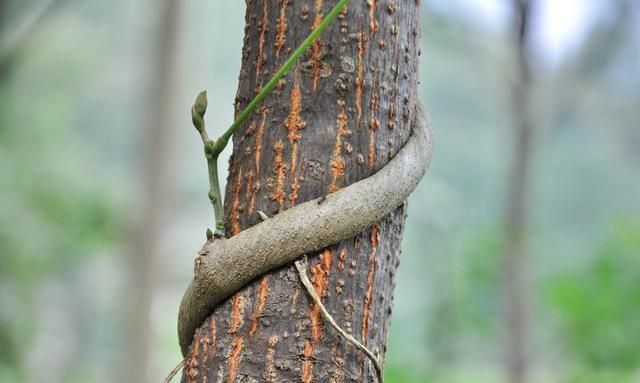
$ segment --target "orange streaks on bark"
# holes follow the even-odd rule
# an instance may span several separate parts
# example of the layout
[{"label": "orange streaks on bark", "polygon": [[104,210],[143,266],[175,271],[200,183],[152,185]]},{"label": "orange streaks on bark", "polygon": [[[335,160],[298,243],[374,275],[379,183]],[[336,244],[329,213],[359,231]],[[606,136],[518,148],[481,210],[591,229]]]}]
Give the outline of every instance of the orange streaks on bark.
[{"label": "orange streaks on bark", "polygon": [[370,129],[369,152],[368,162],[369,166],[373,166],[375,162],[376,158],[375,144],[376,140],[376,136],[375,131],[379,128],[380,122],[375,118],[371,118]]},{"label": "orange streaks on bark", "polygon": [[191,354],[187,363],[187,369],[185,373],[188,382],[195,382],[198,374],[198,366],[199,342],[195,341],[197,342],[193,342],[193,346]]},{"label": "orange streaks on bark", "polygon": [[275,40],[275,52],[277,57],[279,57],[280,51],[284,45],[286,41],[286,36],[285,34],[287,29],[286,16],[286,11],[289,0],[280,0],[280,12],[278,20],[277,28],[277,32]]},{"label": "orange streaks on bark", "polygon": [[283,157],[284,147],[282,140],[279,140],[274,144],[273,149],[276,154],[275,156],[274,171],[276,178],[276,183],[271,198],[273,201],[277,201],[279,206],[279,212],[283,211],[284,207],[284,184],[286,176],[287,169],[287,165],[284,161]]},{"label": "orange streaks on bark", "polygon": [[258,55],[256,61],[256,81],[258,80],[264,59],[264,46],[266,38],[266,33],[268,30],[268,0],[263,0],[263,8],[262,19],[258,22],[258,26],[260,34],[259,39],[259,44]]},{"label": "orange streaks on bark", "polygon": [[248,213],[249,215],[253,214],[255,207],[255,199],[257,192],[260,188],[260,184],[257,180],[253,185],[249,185],[251,189],[251,196],[249,200],[248,207]]},{"label": "orange streaks on bark", "polygon": [[295,81],[291,94],[291,107],[289,115],[285,118],[284,124],[288,131],[288,138],[289,142],[295,142],[300,140],[301,136],[297,133],[305,127],[305,122],[300,116],[302,101],[302,94],[299,82]]},{"label": "orange streaks on bark", "polygon": [[300,116],[302,101],[302,94],[299,82],[296,78],[291,94],[291,107],[290,112],[284,122],[284,124],[288,131],[288,139],[292,147],[291,160],[291,168],[290,173],[293,178],[292,191],[289,196],[292,206],[297,202],[298,196],[298,191],[300,187],[299,179],[296,175],[300,138],[299,131],[305,128],[306,123]]},{"label": "orange streaks on bark", "polygon": [[376,157],[375,142],[376,144],[376,133],[380,126],[380,122],[376,117],[379,107],[379,96],[377,86],[377,82],[378,81],[374,80],[371,91],[371,98],[370,103],[371,117],[369,127],[370,132],[369,147],[369,152],[368,163],[370,167],[374,165]]},{"label": "orange streaks on bark", "polygon": [[[312,55],[311,53],[312,67],[313,89],[315,91],[317,87],[321,73],[321,51],[320,38],[317,38],[312,45]],[[318,27],[321,22],[323,18],[322,8],[323,6],[323,0],[315,0],[315,9],[316,15],[312,26],[312,30],[314,30]]]},{"label": "orange streaks on bark", "polygon": [[379,96],[377,86],[377,82],[378,81],[374,80],[372,88],[372,91],[370,103],[370,108],[373,114],[378,111],[379,107]]},{"label": "orange streaks on bark", "polygon": [[266,301],[270,291],[268,281],[269,283],[270,274],[265,274],[260,281],[259,290],[258,305],[253,315],[251,327],[249,333],[249,339],[251,342],[257,330],[259,317],[261,316],[264,310],[266,303]]},{"label": "orange streaks on bark", "polygon": [[240,362],[241,357],[241,353],[244,345],[244,339],[240,336],[236,336],[233,340],[231,346],[231,351],[229,357],[229,368],[227,379],[227,383],[232,383],[234,382],[238,372],[238,366]]},{"label": "orange streaks on bark", "polygon": [[255,201],[256,195],[260,187],[259,176],[260,178],[260,165],[262,149],[266,120],[268,113],[268,109],[264,108],[261,109],[262,115],[262,120],[258,126],[255,138],[254,152],[255,154],[255,174],[257,178],[254,184],[247,184],[247,189],[251,191],[251,196],[248,200],[248,206],[247,210],[249,215],[253,214],[255,206]]},{"label": "orange streaks on bark", "polygon": [[217,328],[216,319],[215,315],[211,315],[210,318],[210,343],[208,348],[207,349],[207,353],[203,360],[208,361],[209,357],[209,352],[212,348],[215,354],[215,348],[217,333]]},{"label": "orange streaks on bark", "polygon": [[370,35],[372,36],[377,32],[378,28],[378,21],[376,18],[377,0],[368,0],[367,3],[369,7],[369,14],[370,22],[369,26],[370,30]]},{"label": "orange streaks on bark", "polygon": [[313,352],[313,347],[310,341],[306,339],[304,350],[304,357],[302,367],[301,379],[303,383],[311,383],[313,379],[313,366],[312,362]]},{"label": "orange streaks on bark", "polygon": [[[211,344],[209,338],[205,336],[200,339],[200,342],[202,346],[202,361],[206,364],[209,359],[210,355],[209,353],[210,345]],[[207,378],[206,375],[203,378],[203,382],[206,383]]]},{"label": "orange streaks on bark", "polygon": [[215,345],[216,340],[217,336],[217,328],[216,319],[215,315],[211,315],[210,318],[210,327],[211,335],[210,333],[211,338],[211,342]]},{"label": "orange streaks on bark", "polygon": [[361,62],[364,59],[366,51],[366,38],[364,33],[363,31],[359,33],[358,48],[358,57]]},{"label": "orange streaks on bark", "polygon": [[328,189],[329,193],[333,193],[339,190],[341,188],[337,184],[337,180],[343,176],[344,176],[345,163],[344,158],[340,157],[334,158],[331,162],[332,179],[332,183]]},{"label": "orange streaks on bark", "polygon": [[339,109],[339,113],[336,120],[337,128],[336,140],[332,156],[331,165],[332,180],[329,186],[328,191],[332,193],[340,189],[338,182],[345,174],[345,161],[342,155],[343,137],[347,137],[351,135],[351,133],[347,128],[348,118],[346,112],[346,105],[344,100],[338,100],[337,104]]},{"label": "orange streaks on bark", "polygon": [[229,216],[230,231],[232,236],[237,234],[241,231],[239,219],[240,219],[240,214],[239,210],[241,189],[242,185],[241,183],[242,177],[242,169],[240,166],[238,172],[234,186],[232,207]]},{"label": "orange streaks on bark", "polygon": [[268,109],[262,107],[262,119],[259,125],[258,124],[258,129],[256,134],[255,145],[255,158],[256,174],[259,178],[260,174],[260,164],[263,140],[266,122],[267,117],[268,113]]},{"label": "orange streaks on bark", "polygon": [[276,382],[277,377],[275,363],[275,352],[276,354],[275,348],[279,340],[279,336],[273,335],[275,336],[270,337],[268,341],[268,347],[266,355],[266,382]]},{"label": "orange streaks on bark", "polygon": [[328,275],[331,268],[332,262],[332,253],[329,249],[325,249],[321,258],[324,269]]},{"label": "orange streaks on bark", "polygon": [[358,68],[357,77],[355,81],[356,88],[355,89],[355,105],[357,113],[357,120],[358,124],[355,126],[358,126],[362,116],[362,96],[365,83],[364,58],[366,49],[365,42],[365,35],[362,31],[359,36],[358,45],[358,55],[359,61]]},{"label": "orange streaks on bark", "polygon": [[365,346],[367,343],[367,337],[369,329],[371,317],[371,312],[373,301],[373,291],[376,266],[376,256],[380,238],[379,229],[378,225],[376,224],[371,227],[371,234],[370,238],[371,242],[371,251],[368,260],[370,266],[367,277],[367,290],[364,302],[364,314],[361,332],[361,341]]},{"label": "orange streaks on bark", "polygon": [[[321,262],[311,268],[311,272],[312,276],[311,280],[314,288],[320,299],[326,298],[327,294],[329,281],[328,277],[332,262],[332,251],[326,248],[321,255]],[[322,315],[319,306],[313,303],[310,314],[312,338],[315,344],[319,342],[322,334]]]},{"label": "orange streaks on bark", "polygon": [[245,200],[249,201],[251,199],[252,189],[254,174],[252,170],[249,170],[245,175],[245,183],[246,187],[245,196]]},{"label": "orange streaks on bark", "polygon": [[[210,315],[210,332],[209,337],[203,336],[201,339],[203,351],[203,355],[202,360],[206,362],[209,360],[211,347],[215,349],[216,329],[215,315]],[[206,381],[206,376],[204,378]]]},{"label": "orange streaks on bark", "polygon": [[297,164],[297,158],[299,150],[299,146],[296,142],[292,148],[292,159],[291,170],[290,172],[293,178],[293,182],[291,186],[291,192],[288,197],[291,203],[291,206],[293,206],[297,203],[298,197],[298,192],[301,186],[299,177],[295,175]]},{"label": "orange streaks on bark", "polygon": [[237,292],[233,297],[233,301],[231,317],[231,323],[227,333],[232,334],[236,333],[238,329],[242,323],[242,318],[244,314],[244,299],[241,292]]}]

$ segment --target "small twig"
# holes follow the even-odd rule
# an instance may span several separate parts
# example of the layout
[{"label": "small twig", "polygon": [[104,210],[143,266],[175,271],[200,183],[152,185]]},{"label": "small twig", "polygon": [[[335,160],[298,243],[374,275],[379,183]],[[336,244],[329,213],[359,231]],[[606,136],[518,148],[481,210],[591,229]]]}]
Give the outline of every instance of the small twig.
[{"label": "small twig", "polygon": [[379,383],[383,383],[383,376],[382,367],[376,356],[365,346],[359,342],[352,336],[342,329],[335,321],[324,306],[307,276],[306,271],[308,267],[307,257],[305,255],[300,259],[294,262],[297,269],[301,281],[314,302],[320,309],[325,318],[337,332],[367,356],[371,361],[375,369],[377,378]]},{"label": "small twig", "polygon": [[184,358],[168,375],[165,379],[164,382],[165,383],[170,383],[171,381],[180,370],[185,366],[187,359],[188,358]]},{"label": "small twig", "polygon": [[[198,95],[191,109],[192,121],[194,126],[201,136],[204,146],[205,155],[207,162],[210,187],[208,195],[214,209],[215,221],[215,227],[214,236],[221,237],[224,235],[224,223],[222,209],[222,197],[220,192],[218,172],[217,171],[217,162],[219,154],[215,149],[216,143],[209,139],[204,120],[204,116],[206,112],[208,102],[206,91],[202,91]],[[209,239],[209,234],[206,235]]]},{"label": "small twig", "polygon": [[268,220],[269,218],[267,214],[260,210],[258,210],[257,213],[260,217],[262,221]]}]

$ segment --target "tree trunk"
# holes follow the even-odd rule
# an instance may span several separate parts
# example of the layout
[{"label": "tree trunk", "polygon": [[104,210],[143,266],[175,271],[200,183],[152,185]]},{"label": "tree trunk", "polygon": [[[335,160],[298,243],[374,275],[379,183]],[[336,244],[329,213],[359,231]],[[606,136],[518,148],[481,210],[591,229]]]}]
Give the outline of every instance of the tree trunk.
[{"label": "tree trunk", "polygon": [[143,152],[141,168],[139,215],[135,217],[135,235],[131,239],[131,254],[128,258],[129,264],[128,282],[130,286],[129,307],[125,314],[127,318],[129,347],[126,354],[127,366],[125,381],[138,382],[150,382],[149,365],[152,343],[151,311],[154,295],[158,285],[158,258],[169,202],[174,191],[170,166],[172,158],[171,141],[173,125],[172,120],[173,89],[176,82],[175,71],[175,62],[179,24],[180,0],[163,0],[157,2],[159,20],[156,47],[150,51],[152,56],[148,58],[148,64],[151,70],[146,111],[148,117],[140,139]]},{"label": "tree trunk", "polygon": [[[409,136],[415,111],[419,45],[419,1],[406,2],[367,0],[352,0],[350,4],[300,60],[247,123],[236,132],[225,199],[228,235],[233,235],[259,222],[258,210],[274,215],[299,203],[336,191],[377,171],[401,148]],[[297,381],[310,382],[375,381],[375,371],[365,356],[342,338],[328,325],[301,285],[294,267],[290,265],[264,275],[220,305],[196,333],[184,372],[183,382]],[[380,356],[384,355],[405,213],[404,205],[353,239],[346,240],[310,256],[310,275],[316,291],[340,326]],[[245,35],[235,114],[243,108],[336,2],[332,1],[247,0]]]},{"label": "tree trunk", "polygon": [[527,42],[529,34],[532,0],[515,0],[516,60],[516,78],[511,88],[512,98],[512,119],[514,126],[514,136],[513,155],[507,187],[505,214],[505,235],[503,282],[504,295],[506,331],[505,348],[507,377],[509,383],[524,383],[527,379],[528,366],[527,357],[528,315],[527,317],[528,299],[526,277],[525,237],[526,233],[526,204],[531,160],[533,125],[530,115],[531,75],[527,54]]}]

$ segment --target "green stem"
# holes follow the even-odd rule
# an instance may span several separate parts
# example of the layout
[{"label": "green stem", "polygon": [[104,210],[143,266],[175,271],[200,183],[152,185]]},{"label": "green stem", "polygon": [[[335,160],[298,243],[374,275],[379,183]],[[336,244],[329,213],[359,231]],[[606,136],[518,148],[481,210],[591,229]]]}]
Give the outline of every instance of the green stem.
[{"label": "green stem", "polygon": [[224,225],[222,209],[222,200],[220,192],[218,172],[217,171],[217,163],[218,155],[214,151],[215,142],[209,139],[206,130],[204,119],[208,103],[206,91],[202,91],[197,97],[191,109],[192,119],[194,126],[201,136],[204,146],[204,151],[207,162],[210,187],[208,195],[214,209],[215,229],[215,234],[207,230],[207,240],[214,236],[224,236]]},{"label": "green stem", "polygon": [[217,165],[218,155],[211,155],[214,144],[210,140],[205,146],[205,155],[207,159],[208,171],[210,184],[209,197],[214,209],[215,221],[215,230],[214,235],[220,237],[224,236],[224,226],[222,204],[222,200],[220,192],[219,179],[217,169],[218,169]]},{"label": "green stem", "polygon": [[298,59],[309,47],[317,38],[328,25],[332,22],[342,9],[350,0],[340,0],[338,3],[311,33],[299,46],[269,81],[240,114],[236,120],[232,124],[215,143],[215,153],[220,153],[226,146],[230,138],[241,124],[243,124],[262,101],[273,89],[281,78],[288,72]]}]

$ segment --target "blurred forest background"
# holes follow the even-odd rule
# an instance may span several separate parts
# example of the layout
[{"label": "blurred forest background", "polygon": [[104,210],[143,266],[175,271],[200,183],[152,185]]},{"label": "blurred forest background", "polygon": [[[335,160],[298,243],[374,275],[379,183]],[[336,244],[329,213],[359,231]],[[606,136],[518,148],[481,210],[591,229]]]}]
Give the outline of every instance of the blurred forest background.
[{"label": "blurred forest background", "polygon": [[[219,134],[232,120],[244,26],[243,1],[168,0],[108,1],[52,0],[0,0],[0,382],[65,382],[160,381],[180,359],[176,330],[178,304],[192,273],[192,261],[212,217],[207,194],[207,173],[198,136],[190,124],[189,108],[198,91],[209,89],[208,124]],[[636,0],[536,0],[532,10],[526,58],[530,69],[531,148],[525,186],[524,254],[521,264],[522,345],[529,382],[640,383],[640,3]],[[518,114],[514,115],[512,87],[518,76],[514,4],[507,0],[423,0],[422,9],[421,95],[431,115],[436,135],[436,151],[429,173],[411,198],[386,363],[387,382],[507,382],[506,346],[514,334],[505,323],[505,256],[507,203]],[[137,362],[149,366],[142,374],[131,368]]]}]

